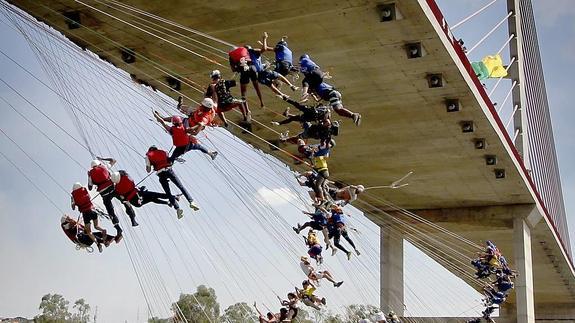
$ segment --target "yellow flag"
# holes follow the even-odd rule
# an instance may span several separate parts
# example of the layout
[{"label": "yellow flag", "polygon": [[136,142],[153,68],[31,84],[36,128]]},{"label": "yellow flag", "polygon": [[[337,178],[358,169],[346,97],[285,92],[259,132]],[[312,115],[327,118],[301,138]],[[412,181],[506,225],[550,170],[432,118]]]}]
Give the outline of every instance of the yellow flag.
[{"label": "yellow flag", "polygon": [[507,72],[503,64],[501,56],[497,54],[493,56],[488,56],[484,57],[482,61],[487,69],[489,73],[489,77],[494,78],[504,77],[507,76]]}]

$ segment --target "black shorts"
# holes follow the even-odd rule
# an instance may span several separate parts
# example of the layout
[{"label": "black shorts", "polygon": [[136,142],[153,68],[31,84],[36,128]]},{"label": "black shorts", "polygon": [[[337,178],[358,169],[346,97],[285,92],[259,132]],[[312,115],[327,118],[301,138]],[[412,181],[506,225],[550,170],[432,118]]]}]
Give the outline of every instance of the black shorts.
[{"label": "black shorts", "polygon": [[251,81],[257,81],[258,77],[258,74],[255,67],[256,66],[249,64],[247,70],[243,70],[243,67],[240,67],[240,84],[247,84]]},{"label": "black shorts", "polygon": [[281,75],[286,76],[293,70],[293,66],[290,62],[286,61],[278,61],[280,62],[276,62],[275,71]]},{"label": "black shorts", "polygon": [[302,84],[303,86],[307,86],[312,89],[317,87],[318,86],[323,82],[323,72],[319,69],[315,69],[305,74],[304,75],[304,79],[302,80]]},{"label": "black shorts", "polygon": [[311,221],[310,226],[313,229],[318,231],[322,231],[324,227],[320,222],[315,221]]},{"label": "black shorts", "polygon": [[98,217],[98,213],[93,210],[90,210],[90,211],[82,213],[83,218],[84,222],[86,225],[90,224],[92,220],[96,220]]},{"label": "black shorts", "polygon": [[87,234],[83,233],[79,233],[77,236],[78,242],[86,246],[91,246],[94,242]]},{"label": "black shorts", "polygon": [[280,74],[274,71],[265,70],[258,73],[258,82],[262,84],[267,86],[271,86],[273,82],[274,81],[280,77]]}]

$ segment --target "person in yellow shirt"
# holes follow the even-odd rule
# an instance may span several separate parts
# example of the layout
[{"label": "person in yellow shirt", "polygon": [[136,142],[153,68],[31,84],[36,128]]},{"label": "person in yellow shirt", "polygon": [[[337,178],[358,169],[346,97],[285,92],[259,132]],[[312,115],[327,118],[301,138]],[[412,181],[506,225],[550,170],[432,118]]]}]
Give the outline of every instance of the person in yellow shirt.
[{"label": "person in yellow shirt", "polygon": [[331,139],[329,142],[325,142],[318,145],[306,145],[303,140],[298,142],[298,151],[303,152],[311,161],[314,170],[316,174],[312,187],[314,191],[316,202],[319,204],[323,203],[329,195],[327,193],[326,182],[329,177],[328,160],[331,148],[335,147],[335,140]]},{"label": "person in yellow shirt", "polygon": [[317,297],[314,293],[317,288],[308,280],[302,281],[302,289],[296,289],[300,298],[304,304],[320,311],[320,305],[326,305],[326,299]]},{"label": "person in yellow shirt", "polygon": [[307,237],[304,237],[306,245],[309,247],[308,252],[308,254],[311,258],[316,260],[319,265],[323,262],[323,258],[321,255],[321,253],[323,249],[321,245],[318,237],[314,230],[310,229],[308,233]]}]

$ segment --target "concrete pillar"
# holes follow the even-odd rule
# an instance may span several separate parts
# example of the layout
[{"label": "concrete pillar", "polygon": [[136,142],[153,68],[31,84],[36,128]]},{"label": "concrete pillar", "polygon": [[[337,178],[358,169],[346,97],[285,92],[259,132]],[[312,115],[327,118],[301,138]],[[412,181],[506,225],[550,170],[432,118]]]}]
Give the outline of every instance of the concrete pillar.
[{"label": "concrete pillar", "polygon": [[385,312],[392,310],[399,316],[404,316],[404,284],[403,267],[404,263],[403,258],[404,253],[403,240],[401,233],[386,225],[381,226],[380,237],[380,309]]},{"label": "concrete pillar", "polygon": [[516,312],[517,322],[524,323],[535,323],[535,314],[533,290],[533,276],[532,265],[531,242],[531,231],[526,221],[523,217],[516,217],[513,222],[514,226],[513,242],[515,267],[519,274],[515,281],[516,307]]}]

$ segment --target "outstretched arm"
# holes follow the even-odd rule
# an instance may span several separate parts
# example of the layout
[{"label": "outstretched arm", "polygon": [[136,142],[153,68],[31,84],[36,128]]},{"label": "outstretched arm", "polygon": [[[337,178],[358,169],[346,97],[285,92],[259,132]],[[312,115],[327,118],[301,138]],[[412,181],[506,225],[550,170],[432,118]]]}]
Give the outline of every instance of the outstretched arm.
[{"label": "outstretched arm", "polygon": [[117,161],[114,159],[110,157],[105,157],[107,158],[101,157],[97,157],[95,158],[101,161],[105,161],[108,162],[110,167],[113,167],[116,163]]},{"label": "outstretched arm", "polygon": [[160,115],[157,111],[154,111],[154,117],[156,118],[157,122],[161,124],[167,132],[168,131],[169,131],[171,127],[169,125],[166,120],[168,117],[165,118]]},{"label": "outstretched arm", "polygon": [[264,32],[262,36],[262,42],[261,53],[265,52],[267,50],[273,50],[273,48],[269,47],[267,44],[268,35],[267,32]]}]

